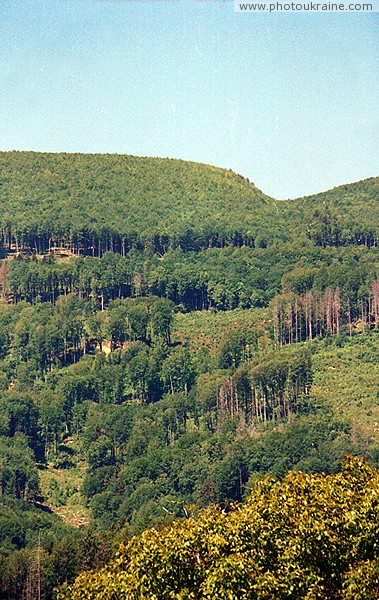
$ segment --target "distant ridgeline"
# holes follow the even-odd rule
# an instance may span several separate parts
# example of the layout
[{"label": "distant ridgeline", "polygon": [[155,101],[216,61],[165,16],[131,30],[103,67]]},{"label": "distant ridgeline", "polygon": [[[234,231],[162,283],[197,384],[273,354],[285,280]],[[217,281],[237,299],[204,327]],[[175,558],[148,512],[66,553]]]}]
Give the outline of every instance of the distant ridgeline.
[{"label": "distant ridgeline", "polygon": [[28,152],[0,153],[1,185],[1,208],[0,217],[3,244],[6,250],[29,250],[42,254],[54,247],[65,247],[73,252],[101,257],[108,250],[124,255],[132,248],[149,249],[162,254],[170,248],[181,248],[186,251],[212,247],[254,245],[255,238],[272,211],[266,204],[271,200],[247,180],[233,172],[205,165],[178,160],[113,155],[51,154]]},{"label": "distant ridgeline", "polygon": [[150,249],[163,255],[168,249],[179,248],[186,252],[214,247],[235,246],[263,247],[269,243],[281,242],[302,234],[321,246],[338,246],[350,244],[372,246],[377,244],[379,220],[378,195],[379,179],[375,178],[337,188],[325,193],[284,203],[274,201],[241,176],[229,171],[206,165],[179,160],[116,155],[19,152],[0,152],[1,192],[0,219],[2,242],[6,252],[27,250],[41,254],[56,248],[65,248],[71,252],[101,257],[107,250],[125,255],[131,248]]},{"label": "distant ridgeline", "polygon": [[1,231],[0,242],[3,257],[17,260],[4,260],[0,269],[0,292],[9,303],[55,301],[59,296],[73,293],[103,307],[114,299],[152,295],[168,298],[182,311],[210,309],[224,310],[267,306],[272,302],[274,335],[281,344],[339,331],[342,325],[350,329],[379,323],[379,244],[379,177],[339,187],[321,194],[284,202],[275,201],[261,192],[246,179],[232,172],[210,166],[178,160],[115,155],[51,154],[28,152],[2,152],[0,156],[1,189],[0,218]]}]

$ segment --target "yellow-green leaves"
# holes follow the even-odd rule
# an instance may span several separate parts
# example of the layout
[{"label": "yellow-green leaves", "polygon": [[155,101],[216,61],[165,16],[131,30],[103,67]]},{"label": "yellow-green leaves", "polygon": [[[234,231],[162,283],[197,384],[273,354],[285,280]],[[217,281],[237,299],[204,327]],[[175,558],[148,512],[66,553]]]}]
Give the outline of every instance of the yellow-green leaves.
[{"label": "yellow-green leaves", "polygon": [[192,517],[159,531],[152,529],[134,538],[126,545],[121,546],[114,560],[99,573],[82,573],[72,586],[61,588],[57,594],[57,600],[254,600],[311,600],[333,598],[349,600],[372,600],[378,597],[379,583],[379,474],[360,458],[347,457],[340,474],[327,476],[291,472],[280,484],[268,479],[257,483],[244,506],[233,507],[228,514],[215,508],[202,511],[196,519]]}]

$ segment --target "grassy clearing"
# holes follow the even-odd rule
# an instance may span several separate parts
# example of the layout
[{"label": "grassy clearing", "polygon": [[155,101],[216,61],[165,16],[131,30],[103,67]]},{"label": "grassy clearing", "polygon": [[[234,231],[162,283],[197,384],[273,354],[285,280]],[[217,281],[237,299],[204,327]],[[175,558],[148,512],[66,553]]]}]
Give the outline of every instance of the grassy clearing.
[{"label": "grassy clearing", "polygon": [[324,405],[331,409],[336,420],[346,421],[352,424],[352,432],[366,441],[368,446],[372,442],[379,443],[379,334],[375,332],[370,335],[358,335],[350,340],[345,341],[343,347],[338,347],[337,339],[329,346],[326,340],[317,344],[313,360],[314,380],[311,393],[311,398],[316,405]]},{"label": "grassy clearing", "polygon": [[180,313],[175,316],[173,335],[173,342],[182,342],[187,339],[189,340],[190,348],[195,351],[203,347],[208,349],[211,354],[215,354],[225,333],[231,330],[241,328],[245,330],[249,328],[253,328],[259,332],[261,336],[265,337],[269,319],[269,311],[266,309],[237,309],[235,310],[222,312],[204,311],[197,311],[184,314]]},{"label": "grassy clearing", "polygon": [[46,504],[54,513],[58,515],[67,523],[75,527],[85,526],[89,524],[90,516],[90,511],[85,504],[85,499],[81,492],[83,480],[86,470],[88,464],[83,461],[78,461],[75,465],[68,468],[55,468],[53,463],[48,463],[47,468],[40,471],[40,482],[41,492],[44,498]]}]

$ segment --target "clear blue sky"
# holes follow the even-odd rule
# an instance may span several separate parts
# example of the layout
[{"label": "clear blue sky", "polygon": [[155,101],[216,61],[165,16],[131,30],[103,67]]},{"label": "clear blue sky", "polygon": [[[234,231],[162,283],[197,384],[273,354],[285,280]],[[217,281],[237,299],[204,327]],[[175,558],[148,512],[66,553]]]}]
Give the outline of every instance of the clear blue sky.
[{"label": "clear blue sky", "polygon": [[265,192],[277,198],[300,196],[378,174],[379,106],[379,14],[235,14],[231,2],[197,2],[193,0],[129,2],[120,0],[0,0],[0,150],[16,150],[103,152],[180,158],[212,164],[234,170],[246,176]]}]

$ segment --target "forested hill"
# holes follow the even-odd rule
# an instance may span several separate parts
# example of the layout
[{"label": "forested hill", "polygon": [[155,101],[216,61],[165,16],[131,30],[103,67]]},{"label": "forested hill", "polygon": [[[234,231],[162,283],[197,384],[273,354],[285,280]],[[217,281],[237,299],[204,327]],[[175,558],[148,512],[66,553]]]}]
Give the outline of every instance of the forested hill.
[{"label": "forested hill", "polygon": [[29,152],[0,152],[1,192],[0,223],[4,233],[4,244],[31,247],[42,253],[52,244],[59,245],[70,242],[73,248],[99,256],[108,249],[124,254],[132,247],[152,247],[154,251],[163,253],[170,247],[180,247],[184,250],[198,250],[205,247],[218,247],[226,245],[254,245],[254,240],[272,211],[270,199],[247,180],[233,172],[201,164],[171,159],[150,158],[116,155],[76,154],[53,154]]},{"label": "forested hill", "polygon": [[287,215],[292,226],[306,226],[307,236],[318,245],[327,246],[339,246],[352,244],[369,246],[376,245],[379,231],[379,177],[373,177],[358,182],[339,186],[325,192],[286,202]]},{"label": "forested hill", "polygon": [[202,164],[173,159],[147,158],[119,155],[18,152],[1,152],[0,157],[0,223],[5,250],[28,249],[42,254],[54,247],[68,246],[73,252],[98,256],[109,250],[125,255],[131,248],[150,249],[162,255],[169,249],[180,248],[184,251],[197,251],[212,247],[235,246],[265,247],[275,242],[289,241],[300,236],[320,246],[338,246],[350,244],[375,245],[378,232],[375,223],[379,223],[378,177],[339,187],[325,193],[286,202],[278,202],[268,197],[245,178],[230,171]]},{"label": "forested hill", "polygon": [[[378,179],[370,179],[307,198],[281,202],[267,197],[245,178],[225,170],[184,161],[110,155],[50,154],[14,152],[0,154],[0,247],[3,242],[0,269],[0,600],[27,598],[53,599],[53,587],[72,582],[81,570],[100,573],[99,586],[106,580],[105,593],[120,592],[109,566],[101,571],[120,543],[152,526],[158,529],[188,515],[191,507],[242,502],[266,474],[282,479],[289,470],[336,473],[344,453],[360,455],[379,468],[379,308]],[[309,521],[283,547],[284,529],[278,526],[277,510],[271,512],[275,527],[266,529],[264,547],[246,544],[246,527],[237,547],[216,524],[215,538],[202,529],[211,554],[199,547],[180,564],[181,546],[168,547],[164,538],[156,543],[167,548],[176,570],[186,571],[195,583],[186,594],[187,579],[175,592],[175,597],[227,598],[304,598],[303,590],[338,594],[347,580],[365,591],[355,568],[377,574],[377,520],[371,506],[352,503],[349,486],[345,505],[328,478],[321,489],[333,531],[340,527],[340,542],[319,526],[325,513],[315,512],[314,547],[325,546],[318,563],[309,541]],[[322,479],[299,476],[298,494],[272,495],[273,506],[302,506],[310,519],[308,488]],[[89,591],[98,575],[92,574],[62,593],[61,598],[106,597]],[[357,462],[355,471],[363,483],[379,477]],[[151,547],[150,541],[140,555],[143,586]],[[266,491],[262,497],[263,513],[254,522],[267,522]],[[260,527],[250,529],[252,540],[262,539]],[[329,499],[338,498],[338,513],[329,510]],[[165,583],[159,573],[151,585]],[[170,588],[158,597],[174,597]],[[378,598],[376,578],[372,598]]]},{"label": "forested hill", "polygon": [[319,193],[294,200],[294,202],[302,203],[308,206],[327,202],[334,207],[342,207],[347,208],[353,204],[358,204],[360,205],[375,202],[377,203],[379,191],[379,177],[372,177],[367,179],[349,184],[341,185],[325,192]]}]

